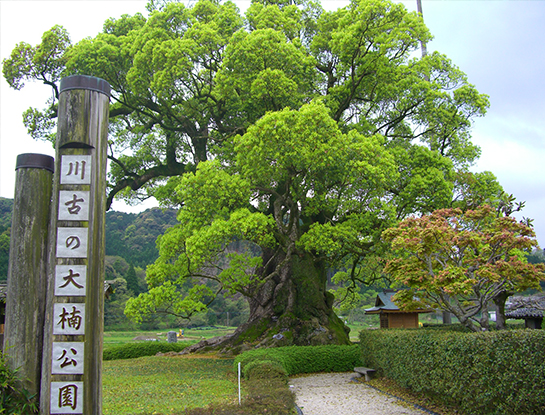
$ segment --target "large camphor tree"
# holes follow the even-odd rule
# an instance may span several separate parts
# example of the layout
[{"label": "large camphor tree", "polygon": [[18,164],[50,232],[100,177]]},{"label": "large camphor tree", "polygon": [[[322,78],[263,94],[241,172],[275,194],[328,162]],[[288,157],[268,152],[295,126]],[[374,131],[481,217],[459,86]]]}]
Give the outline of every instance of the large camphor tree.
[{"label": "large camphor tree", "polygon": [[[148,18],[139,14],[106,21],[102,33],[71,46],[66,30],[58,26],[45,33],[41,45],[19,44],[3,65],[4,76],[13,88],[21,88],[26,80],[41,80],[56,91],[60,77],[76,73],[100,77],[111,83],[109,205],[115,197],[130,200],[154,196],[165,206],[179,206],[179,224],[159,239],[160,257],[147,271],[148,291],[128,303],[126,313],[138,320],[145,313],[165,312],[184,317],[204,309],[218,291],[244,294],[250,303],[250,319],[221,344],[262,345],[348,343],[348,330],[333,311],[333,295],[326,290],[328,268],[343,269],[345,295],[367,281],[386,253],[381,232],[411,214],[428,212],[457,203],[473,203],[479,176],[491,182],[486,191],[499,187],[491,174],[473,175],[467,169],[480,153],[470,140],[471,119],[484,114],[489,102],[448,58],[436,52],[417,58],[419,45],[432,37],[417,13],[408,13],[403,5],[383,0],[354,0],[349,6],[329,12],[313,1],[253,1],[243,17],[233,2],[202,0],[189,7],[177,2],[150,2]],[[37,138],[54,140],[55,97],[44,110],[30,109],[23,116],[30,133]]]}]

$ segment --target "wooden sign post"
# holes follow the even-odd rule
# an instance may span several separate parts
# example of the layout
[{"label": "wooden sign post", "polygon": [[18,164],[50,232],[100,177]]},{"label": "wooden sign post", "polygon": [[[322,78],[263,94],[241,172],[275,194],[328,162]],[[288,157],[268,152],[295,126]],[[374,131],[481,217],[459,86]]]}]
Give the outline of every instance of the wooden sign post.
[{"label": "wooden sign post", "polygon": [[17,369],[24,386],[32,395],[40,392],[45,302],[46,296],[48,231],[50,216],[50,205],[53,179],[54,159],[50,156],[39,154],[21,154],[17,157],[16,168],[16,182],[12,220],[6,308],[6,320],[4,350],[9,357],[8,362],[12,370]]},{"label": "wooden sign post", "polygon": [[106,163],[110,86],[106,81],[93,77],[76,75],[61,79],[56,150],[56,162],[49,239],[49,267],[40,402],[40,414],[69,414],[102,415],[102,347],[104,308],[104,235],[106,200]]}]

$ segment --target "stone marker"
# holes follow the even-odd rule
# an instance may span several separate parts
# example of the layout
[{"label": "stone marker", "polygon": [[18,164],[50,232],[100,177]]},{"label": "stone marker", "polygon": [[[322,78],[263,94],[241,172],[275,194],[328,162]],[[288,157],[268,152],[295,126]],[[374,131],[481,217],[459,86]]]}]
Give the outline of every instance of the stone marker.
[{"label": "stone marker", "polygon": [[177,335],[175,331],[169,331],[167,334],[167,339],[168,343],[177,343]]}]

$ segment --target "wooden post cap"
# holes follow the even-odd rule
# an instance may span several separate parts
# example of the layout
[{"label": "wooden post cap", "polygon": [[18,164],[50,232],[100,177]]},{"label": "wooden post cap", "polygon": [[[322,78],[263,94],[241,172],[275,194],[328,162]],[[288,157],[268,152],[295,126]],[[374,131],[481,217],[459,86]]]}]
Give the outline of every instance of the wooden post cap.
[{"label": "wooden post cap", "polygon": [[15,170],[22,168],[38,168],[45,169],[49,171],[54,172],[54,158],[50,156],[42,154],[30,153],[25,153],[23,154],[19,154],[17,157]]},{"label": "wooden post cap", "polygon": [[83,75],[73,75],[61,79],[60,84],[59,93],[69,90],[80,89],[90,90],[102,93],[110,97],[111,87],[109,83],[101,78]]}]

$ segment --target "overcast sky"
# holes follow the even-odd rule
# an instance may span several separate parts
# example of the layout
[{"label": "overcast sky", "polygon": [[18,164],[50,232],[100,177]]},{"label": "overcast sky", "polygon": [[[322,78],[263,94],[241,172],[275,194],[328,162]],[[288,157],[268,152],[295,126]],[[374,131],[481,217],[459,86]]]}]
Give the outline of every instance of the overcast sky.
[{"label": "overcast sky", "polygon": [[[545,248],[545,85],[545,1],[441,0],[422,0],[424,19],[435,39],[428,45],[428,51],[436,50],[445,54],[468,75],[469,80],[481,92],[490,96],[491,106],[486,116],[475,121],[472,141],[482,148],[482,155],[474,171],[490,170],[497,176],[504,189],[526,203],[522,216],[533,218],[540,245]],[[0,0],[0,60],[7,58],[17,43],[23,41],[33,45],[40,44],[42,33],[58,23],[67,29],[74,43],[87,36],[93,37],[102,30],[103,23],[107,18],[140,12],[146,15],[146,1],[121,0],[95,1],[50,1]],[[21,91],[12,91],[2,77],[0,84],[0,196],[13,198],[15,175],[14,168],[17,155],[30,152],[55,155],[49,143],[35,142],[27,134],[22,124],[22,112],[29,107],[43,108],[46,99],[51,96],[51,89],[41,84],[29,84]],[[348,1],[321,1],[328,10],[345,6]],[[409,10],[416,10],[416,0],[402,1]],[[236,0],[236,4],[243,10],[251,2]],[[127,210],[119,203],[113,205],[116,210]]]}]

